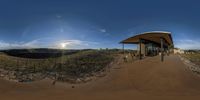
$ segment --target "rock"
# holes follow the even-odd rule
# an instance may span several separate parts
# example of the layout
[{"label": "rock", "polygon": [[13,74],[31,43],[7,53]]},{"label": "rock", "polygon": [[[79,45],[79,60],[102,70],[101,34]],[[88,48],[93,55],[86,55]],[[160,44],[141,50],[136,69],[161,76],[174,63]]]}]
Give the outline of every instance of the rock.
[{"label": "rock", "polygon": [[93,80],[89,77],[86,77],[84,80],[84,82],[87,82]]},{"label": "rock", "polygon": [[34,80],[33,74],[29,74],[29,76],[28,76],[30,80]]},{"label": "rock", "polygon": [[104,72],[99,72],[99,74],[98,72],[96,76],[99,77],[103,77],[107,74]]},{"label": "rock", "polygon": [[0,74],[0,77],[4,77],[5,75],[4,74]]},{"label": "rock", "polygon": [[81,83],[81,79],[79,78],[77,78],[76,83]]},{"label": "rock", "polygon": [[14,75],[9,75],[9,79],[14,80],[12,79],[16,79],[16,76]]},{"label": "rock", "polygon": [[13,80],[16,79],[16,76],[14,71],[10,71],[12,72],[9,72],[8,77],[9,75],[9,79]]}]

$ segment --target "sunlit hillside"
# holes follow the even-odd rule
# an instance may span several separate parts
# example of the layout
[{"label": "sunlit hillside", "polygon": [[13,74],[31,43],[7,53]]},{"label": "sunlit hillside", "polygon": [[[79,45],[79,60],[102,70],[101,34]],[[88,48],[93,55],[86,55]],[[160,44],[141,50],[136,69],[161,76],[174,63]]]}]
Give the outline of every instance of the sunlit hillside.
[{"label": "sunlit hillside", "polygon": [[[114,59],[118,56],[117,51],[106,50],[55,50],[54,49],[54,53],[48,55],[51,57],[47,57],[44,53],[43,50],[34,50],[31,52],[27,52],[27,50],[10,50],[8,51],[3,51],[0,55],[0,65],[1,77],[5,77],[10,80],[13,80],[21,82],[34,81],[40,80],[46,78],[50,78],[54,80],[76,83],[77,78],[83,78],[95,75],[98,72],[103,72]],[[45,53],[49,53],[53,51],[53,50],[49,50]],[[30,56],[30,55],[34,55],[35,56]],[[25,56],[26,58],[22,57]],[[57,52],[56,54],[55,51]]]}]

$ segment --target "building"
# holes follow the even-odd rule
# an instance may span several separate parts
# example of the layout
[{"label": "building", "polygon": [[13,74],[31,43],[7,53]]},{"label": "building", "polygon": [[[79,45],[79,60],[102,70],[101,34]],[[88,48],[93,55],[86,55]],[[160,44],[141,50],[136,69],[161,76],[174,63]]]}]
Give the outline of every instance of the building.
[{"label": "building", "polygon": [[185,53],[184,50],[183,50],[179,48],[174,48],[173,50],[174,54],[184,54]]},{"label": "building", "polygon": [[163,61],[164,57],[164,52],[165,52],[169,51],[169,47],[174,44],[173,43],[172,37],[170,32],[158,31],[153,31],[151,32],[147,32],[130,37],[120,42],[122,45],[123,43],[123,50],[124,48],[124,44],[137,44],[138,46],[138,54],[140,59],[142,59],[142,57],[147,56],[154,56],[159,54],[160,52],[161,56],[161,61]]}]

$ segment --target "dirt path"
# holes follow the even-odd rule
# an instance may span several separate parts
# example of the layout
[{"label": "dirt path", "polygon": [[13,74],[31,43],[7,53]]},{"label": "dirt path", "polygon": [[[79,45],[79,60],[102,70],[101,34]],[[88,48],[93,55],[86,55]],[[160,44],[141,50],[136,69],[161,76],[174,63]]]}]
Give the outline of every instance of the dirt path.
[{"label": "dirt path", "polygon": [[[200,97],[200,77],[198,77],[191,72],[186,67],[179,58],[178,56],[172,55],[165,57],[165,62],[160,62],[159,56],[150,58],[143,59],[143,60],[130,63],[123,64],[112,68],[110,73],[105,77],[98,79],[95,81],[84,84],[75,85],[64,83],[57,83],[55,86],[51,85],[51,81],[47,79],[39,82],[29,83],[17,83],[9,82],[4,80],[0,80],[0,96],[1,100],[11,100],[9,99],[18,100],[42,100],[46,99],[51,100],[55,99],[60,100],[60,99],[71,100],[100,100],[105,99],[109,100],[116,99],[114,100],[128,99],[132,100],[134,99],[138,100],[145,99],[151,100],[160,99],[180,99],[182,100],[187,99],[189,100]],[[73,85],[76,88],[72,88]]]}]

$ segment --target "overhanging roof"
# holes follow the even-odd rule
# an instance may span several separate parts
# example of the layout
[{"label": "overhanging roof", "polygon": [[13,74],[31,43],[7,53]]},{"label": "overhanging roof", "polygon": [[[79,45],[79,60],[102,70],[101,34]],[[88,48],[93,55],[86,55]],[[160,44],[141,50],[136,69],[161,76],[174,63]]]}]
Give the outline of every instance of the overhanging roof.
[{"label": "overhanging roof", "polygon": [[134,36],[126,39],[120,42],[120,43],[131,44],[138,44],[140,39],[142,39],[154,42],[160,44],[160,38],[163,38],[165,43],[163,44],[168,45],[173,45],[173,41],[171,36],[171,32],[157,31],[153,31],[151,32],[147,32],[140,34]]}]

